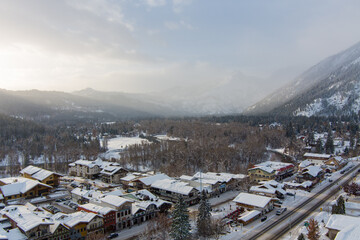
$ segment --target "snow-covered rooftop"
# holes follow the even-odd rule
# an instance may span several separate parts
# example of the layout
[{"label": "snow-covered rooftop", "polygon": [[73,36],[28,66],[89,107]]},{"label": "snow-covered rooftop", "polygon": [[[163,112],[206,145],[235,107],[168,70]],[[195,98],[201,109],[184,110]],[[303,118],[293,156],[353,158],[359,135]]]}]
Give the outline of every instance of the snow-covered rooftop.
[{"label": "snow-covered rooftop", "polygon": [[97,199],[101,200],[100,201],[116,207],[120,207],[121,206],[127,202],[131,202],[130,201],[122,197],[111,195],[104,195]]},{"label": "snow-covered rooftop", "polygon": [[98,191],[94,190],[89,190],[78,188],[76,188],[71,191],[71,194],[77,195],[88,199],[94,198],[98,198],[104,195],[104,194]]},{"label": "snow-covered rooftop", "polygon": [[120,179],[120,180],[125,181],[131,181],[139,177],[132,174],[127,174],[126,176]]},{"label": "snow-covered rooftop", "polygon": [[306,169],[303,169],[302,173],[305,174],[303,173],[307,173],[314,177],[318,176],[318,175],[322,170],[322,168],[318,166],[309,166],[305,168]]},{"label": "snow-covered rooftop", "polygon": [[78,160],[74,162],[72,166],[75,164],[76,165],[86,166],[87,167],[92,168],[96,166],[98,166],[95,161],[83,160]]},{"label": "snow-covered rooftop", "polygon": [[159,180],[170,179],[171,179],[170,177],[165,174],[157,174],[152,176],[140,178],[138,180],[142,182],[144,184],[148,186]]},{"label": "snow-covered rooftop", "polygon": [[213,180],[220,182],[228,182],[232,180],[233,179],[242,179],[246,178],[246,175],[240,174],[223,173],[209,172],[204,173],[198,172],[192,177],[199,179],[199,178]]},{"label": "snow-covered rooftop", "polygon": [[326,225],[326,228],[330,229],[334,229],[339,231],[347,227],[355,224],[359,224],[360,218],[360,217],[356,217],[344,215],[336,214],[332,214],[329,219]]},{"label": "snow-covered rooftop", "polygon": [[257,210],[251,210],[253,211],[246,212],[243,216],[238,219],[241,221],[242,221],[246,222],[261,214],[261,212]]},{"label": "snow-covered rooftop", "polygon": [[112,211],[114,211],[115,210],[109,207],[105,207],[90,203],[86,203],[88,204],[79,205],[81,206],[78,206],[89,211],[95,212],[102,215],[105,215]]},{"label": "snow-covered rooftop", "polygon": [[338,232],[335,238],[335,240],[350,240],[359,239],[360,233],[360,224],[358,223],[350,226],[348,226],[340,230],[340,232]]},{"label": "snow-covered rooftop", "polygon": [[302,161],[299,165],[299,167],[304,168],[314,163],[312,163],[312,162],[308,160],[306,160]]},{"label": "snow-covered rooftop", "polygon": [[260,169],[269,173],[273,173],[274,171],[278,171],[289,168],[293,167],[293,164],[289,163],[278,162],[270,161],[265,161],[267,162],[260,163],[255,165],[252,169]]},{"label": "snow-covered rooftop", "polygon": [[244,193],[240,193],[233,201],[237,203],[244,204],[257,207],[263,208],[273,199],[271,198],[254,194]]},{"label": "snow-covered rooftop", "polygon": [[26,232],[40,225],[52,225],[53,223],[45,218],[43,218],[37,215],[27,207],[22,205],[11,205],[13,206],[8,206],[1,210],[0,213],[6,216],[16,223],[19,228]]},{"label": "snow-covered rooftop", "polygon": [[194,179],[194,177],[193,176],[184,175],[180,176],[181,181],[182,180],[185,180],[190,181]]},{"label": "snow-covered rooftop", "polygon": [[32,175],[37,172],[43,169],[40,168],[35,166],[30,165],[26,167],[19,172],[22,174],[26,174],[24,173],[31,175]]},{"label": "snow-covered rooftop", "polygon": [[55,221],[58,221],[65,224],[66,225],[71,228],[79,224],[80,223],[88,223],[92,221],[97,215],[97,214],[81,211],[80,211],[70,214],[59,213],[54,215],[52,219]]},{"label": "snow-covered rooftop", "polygon": [[0,229],[0,239],[4,239],[13,240],[11,239],[18,240],[27,240],[28,238],[17,228],[11,229],[7,231],[1,228]]},{"label": "snow-covered rooftop", "polygon": [[20,171],[21,174],[27,174],[36,179],[40,181],[44,180],[45,179],[51,175],[54,174],[56,174],[61,176],[60,174],[52,172],[53,171],[46,170],[35,166],[29,165]]},{"label": "snow-covered rooftop", "polygon": [[2,193],[5,197],[19,194],[23,194],[30,190],[39,185],[44,186],[49,188],[53,188],[51,186],[41,183],[35,180],[19,177],[13,177],[9,178],[6,178],[0,179],[0,181],[8,185],[0,186],[0,188]]},{"label": "snow-covered rooftop", "polygon": [[115,189],[117,190],[114,190],[110,192],[104,194],[104,195],[108,195],[121,196],[125,194],[125,191],[120,189]]},{"label": "snow-covered rooftop", "polygon": [[110,175],[113,175],[122,169],[124,168],[117,166],[105,166],[100,173],[103,174],[112,176]]},{"label": "snow-covered rooftop", "polygon": [[190,186],[188,185],[190,184],[181,181],[169,179],[162,179],[164,180],[159,180],[155,182],[151,185],[151,187],[161,189],[168,191],[179,193],[184,195],[188,195],[194,188]]},{"label": "snow-covered rooftop", "polygon": [[40,181],[42,181],[47,178],[53,174],[54,174],[53,172],[43,169],[41,169],[41,170],[32,175],[32,177]]},{"label": "snow-covered rooftop", "polygon": [[304,181],[306,182],[298,183],[288,182],[284,182],[285,185],[289,186],[298,187],[302,187],[307,188],[312,186],[312,182],[310,181]]},{"label": "snow-covered rooftop", "polygon": [[304,157],[309,158],[315,157],[316,158],[327,158],[327,159],[331,157],[331,156],[330,154],[326,154],[310,153],[306,153],[305,152]]}]

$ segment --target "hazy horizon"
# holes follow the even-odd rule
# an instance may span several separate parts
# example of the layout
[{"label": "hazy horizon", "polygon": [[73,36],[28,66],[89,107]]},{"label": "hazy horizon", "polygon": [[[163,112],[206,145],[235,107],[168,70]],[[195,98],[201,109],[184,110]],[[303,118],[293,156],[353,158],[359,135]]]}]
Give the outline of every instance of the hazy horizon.
[{"label": "hazy horizon", "polygon": [[360,29],[356,26],[360,19],[358,12],[360,2],[353,0],[338,1],[330,0],[292,2],[284,1],[231,1],[161,0],[117,1],[93,0],[84,2],[78,1],[15,1],[0,2],[0,24],[3,33],[0,42],[0,88],[11,90],[29,90],[33,89],[71,92],[89,88],[103,91],[137,93],[162,91],[187,86],[206,86],[235,81],[246,89],[251,79],[256,78],[259,88],[271,85],[276,88],[291,81],[300,73],[325,58],[347,48],[360,41]]}]

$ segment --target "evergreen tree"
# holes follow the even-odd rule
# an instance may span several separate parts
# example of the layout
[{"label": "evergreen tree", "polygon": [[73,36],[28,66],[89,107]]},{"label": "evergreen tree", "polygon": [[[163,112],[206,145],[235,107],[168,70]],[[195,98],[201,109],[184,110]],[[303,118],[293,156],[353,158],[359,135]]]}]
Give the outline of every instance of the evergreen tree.
[{"label": "evergreen tree", "polygon": [[309,240],[318,240],[320,237],[318,222],[312,218],[309,221],[308,232],[307,236]]},{"label": "evergreen tree", "polygon": [[331,154],[334,153],[334,145],[332,135],[330,130],[325,144],[325,150],[327,154]]},{"label": "evergreen tree", "polygon": [[297,240],[305,240],[305,237],[303,233],[302,233],[298,236]]},{"label": "evergreen tree", "polygon": [[206,194],[204,190],[201,195],[201,197],[198,210],[197,222],[197,229],[199,236],[206,237],[206,236],[210,236],[212,232],[211,225],[211,215],[210,210],[211,212],[211,207],[206,197]]},{"label": "evergreen tree", "polygon": [[189,216],[187,206],[182,197],[180,196],[177,202],[174,207],[173,216],[170,235],[175,240],[182,240],[189,239],[190,237],[190,230],[191,228],[189,220]]},{"label": "evergreen tree", "polygon": [[323,153],[323,148],[321,139],[319,138],[316,143],[316,152],[319,153]]},{"label": "evergreen tree", "polygon": [[342,196],[341,196],[337,199],[337,203],[336,204],[332,206],[332,214],[345,214],[345,204],[344,200]]}]

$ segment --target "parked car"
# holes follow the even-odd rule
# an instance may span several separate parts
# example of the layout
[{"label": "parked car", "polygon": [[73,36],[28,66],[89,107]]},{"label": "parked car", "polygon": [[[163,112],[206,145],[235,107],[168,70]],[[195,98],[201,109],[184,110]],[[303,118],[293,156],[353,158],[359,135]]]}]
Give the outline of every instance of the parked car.
[{"label": "parked car", "polygon": [[276,197],[280,199],[284,199],[285,198],[283,194],[277,194],[277,196]]},{"label": "parked car", "polygon": [[267,218],[267,216],[264,216],[261,218],[261,222],[264,222]]},{"label": "parked car", "polygon": [[291,196],[295,196],[295,194],[290,192],[286,192],[286,195]]},{"label": "parked car", "polygon": [[333,180],[331,179],[329,179],[329,182],[333,182]]},{"label": "parked car", "polygon": [[281,208],[277,210],[276,215],[280,215],[288,209],[286,208]]},{"label": "parked car", "polygon": [[281,207],[281,206],[283,202],[279,200],[278,200],[274,202],[274,206],[277,207]]},{"label": "parked car", "polygon": [[111,239],[118,237],[120,235],[117,233],[112,233],[106,238]]}]

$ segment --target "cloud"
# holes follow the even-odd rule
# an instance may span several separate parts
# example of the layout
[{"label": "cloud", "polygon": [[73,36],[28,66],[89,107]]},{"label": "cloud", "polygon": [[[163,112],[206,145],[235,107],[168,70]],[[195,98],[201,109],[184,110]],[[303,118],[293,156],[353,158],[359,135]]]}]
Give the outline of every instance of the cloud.
[{"label": "cloud", "polygon": [[148,6],[153,7],[158,7],[166,5],[166,0],[145,0],[145,2]]},{"label": "cloud", "polygon": [[164,23],[165,27],[169,29],[170,30],[176,30],[182,28],[189,30],[193,30],[195,28],[190,24],[185,22],[185,21],[182,20],[177,22],[171,21],[167,21]]},{"label": "cloud", "polygon": [[125,21],[122,14],[120,6],[113,6],[107,1],[91,1],[84,5],[78,5],[79,2],[69,1],[55,1],[50,4],[46,1],[37,0],[24,2],[15,0],[0,3],[0,28],[7,33],[0,40],[1,45],[16,43],[22,43],[31,44],[50,51],[75,55],[89,55],[89,54],[126,56],[123,49],[135,47],[135,40],[132,35],[134,28],[131,24]]},{"label": "cloud", "polygon": [[173,0],[173,11],[176,13],[180,13],[182,12],[184,7],[190,5],[192,2],[192,0]]}]

